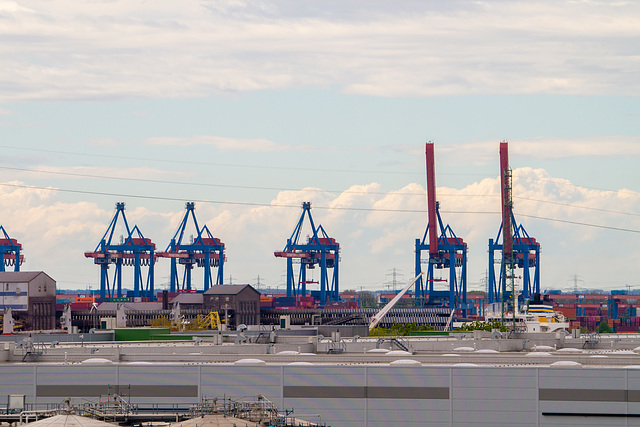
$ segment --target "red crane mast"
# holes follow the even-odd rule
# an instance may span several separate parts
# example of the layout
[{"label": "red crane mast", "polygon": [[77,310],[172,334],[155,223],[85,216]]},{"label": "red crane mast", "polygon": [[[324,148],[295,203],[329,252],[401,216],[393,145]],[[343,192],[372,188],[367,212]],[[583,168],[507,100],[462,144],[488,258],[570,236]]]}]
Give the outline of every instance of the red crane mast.
[{"label": "red crane mast", "polygon": [[427,191],[428,215],[429,253],[433,256],[437,256],[439,252],[438,249],[438,224],[436,218],[436,213],[437,209],[436,204],[435,166],[434,145],[431,141],[426,144],[426,181]]},{"label": "red crane mast", "polygon": [[511,171],[509,167],[508,146],[508,142],[500,142],[500,165],[502,213],[503,239],[503,256],[507,259],[511,260],[513,247],[513,236],[511,227],[512,213],[511,182]]}]

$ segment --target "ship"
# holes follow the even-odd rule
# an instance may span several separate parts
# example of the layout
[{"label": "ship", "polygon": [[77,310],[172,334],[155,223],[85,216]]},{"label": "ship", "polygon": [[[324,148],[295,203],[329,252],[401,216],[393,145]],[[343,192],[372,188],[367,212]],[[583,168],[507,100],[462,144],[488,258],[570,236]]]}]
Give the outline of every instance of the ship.
[{"label": "ship", "polygon": [[544,333],[559,332],[568,333],[569,323],[563,314],[553,310],[553,306],[545,303],[539,300],[535,300],[527,304],[516,308],[515,316],[512,310],[504,311],[499,303],[490,304],[485,315],[485,320],[490,321],[500,321],[510,330],[526,333]]}]

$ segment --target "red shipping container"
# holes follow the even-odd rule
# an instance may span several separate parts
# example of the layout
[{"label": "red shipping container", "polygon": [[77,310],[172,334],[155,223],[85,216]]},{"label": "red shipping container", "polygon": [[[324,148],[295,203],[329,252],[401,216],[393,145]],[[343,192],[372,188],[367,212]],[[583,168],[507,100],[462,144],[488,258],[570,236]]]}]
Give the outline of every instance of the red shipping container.
[{"label": "red shipping container", "polygon": [[567,320],[575,320],[577,316],[577,312],[576,308],[564,307],[554,307],[554,310],[559,312],[563,314]]},{"label": "red shipping container", "polygon": [[638,329],[637,325],[628,325],[630,326],[624,325],[618,325],[616,328],[616,332],[619,333],[621,332],[626,333],[637,333]]},{"label": "red shipping container", "polygon": [[74,303],[69,303],[71,311],[84,311],[89,310],[93,307],[91,302],[76,302]]}]

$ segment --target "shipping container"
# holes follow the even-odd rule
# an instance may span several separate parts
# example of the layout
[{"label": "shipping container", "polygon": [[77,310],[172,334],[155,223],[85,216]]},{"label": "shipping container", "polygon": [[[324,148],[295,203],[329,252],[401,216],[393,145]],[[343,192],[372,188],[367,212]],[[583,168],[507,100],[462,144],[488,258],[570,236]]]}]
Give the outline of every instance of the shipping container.
[{"label": "shipping container", "polygon": [[291,307],[295,307],[296,305],[296,297],[276,297],[275,300],[275,306],[278,307],[285,307],[283,306]]},{"label": "shipping container", "polygon": [[576,308],[566,307],[567,306],[563,307],[554,307],[554,311],[557,311],[563,314],[567,320],[575,320],[577,317],[577,312]]},{"label": "shipping container", "polygon": [[69,304],[70,306],[71,311],[82,311],[91,310],[93,302],[75,302]]},{"label": "shipping container", "polygon": [[627,325],[617,325],[615,329],[616,334],[617,333],[638,333],[639,329],[637,325],[633,326]]}]

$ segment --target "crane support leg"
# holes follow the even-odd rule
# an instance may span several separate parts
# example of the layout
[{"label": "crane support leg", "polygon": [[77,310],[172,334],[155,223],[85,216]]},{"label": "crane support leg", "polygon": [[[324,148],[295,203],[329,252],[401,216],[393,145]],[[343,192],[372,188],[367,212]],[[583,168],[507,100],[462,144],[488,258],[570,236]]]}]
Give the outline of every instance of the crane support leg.
[{"label": "crane support leg", "polygon": [[323,250],[323,252],[321,252],[321,304],[325,304],[327,297],[327,281],[326,258],[326,254]]},{"label": "crane support leg", "polygon": [[205,292],[210,288],[211,284],[211,279],[210,258],[210,252],[208,251],[204,251],[204,289]]},{"label": "crane support leg", "polygon": [[287,297],[289,297],[293,296],[294,291],[293,286],[294,288],[293,266],[293,261],[291,258],[287,258],[287,280],[286,289]]}]

